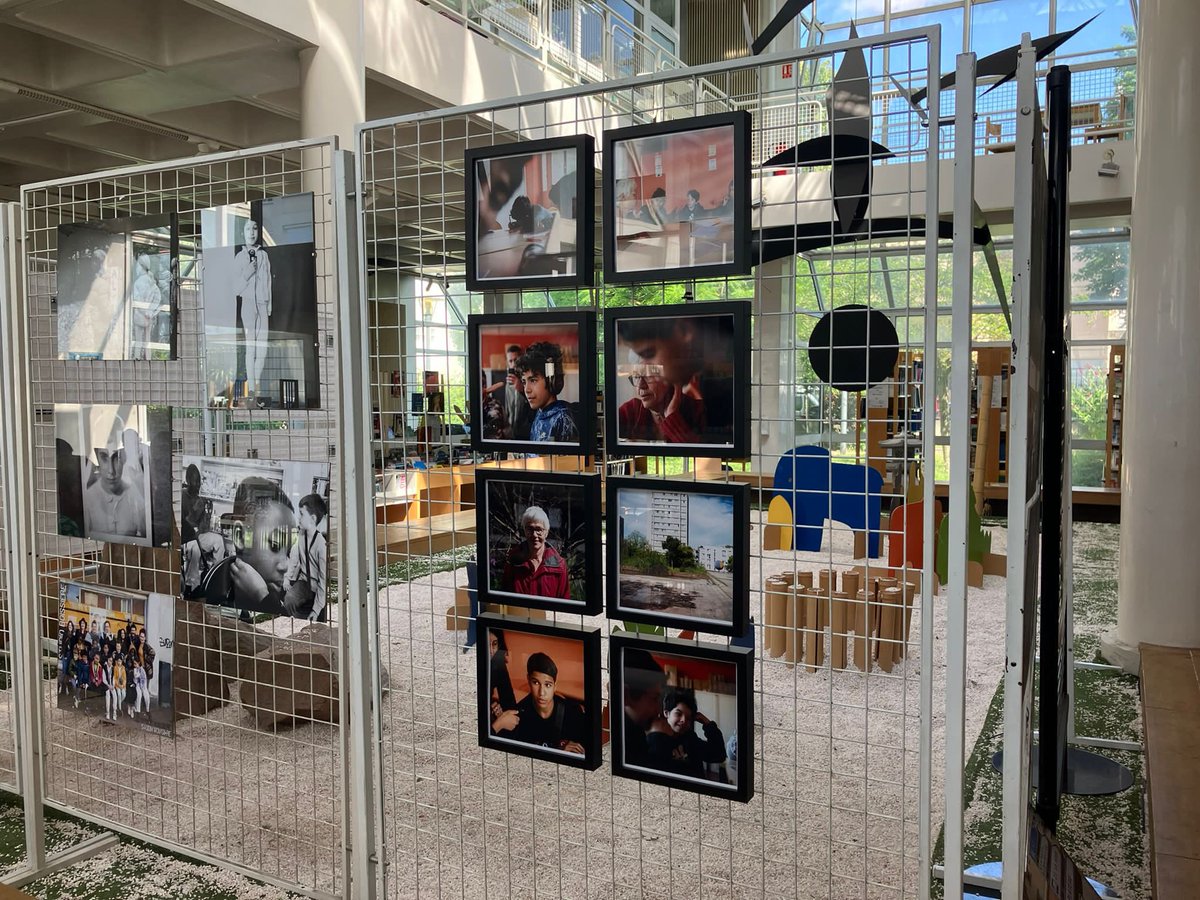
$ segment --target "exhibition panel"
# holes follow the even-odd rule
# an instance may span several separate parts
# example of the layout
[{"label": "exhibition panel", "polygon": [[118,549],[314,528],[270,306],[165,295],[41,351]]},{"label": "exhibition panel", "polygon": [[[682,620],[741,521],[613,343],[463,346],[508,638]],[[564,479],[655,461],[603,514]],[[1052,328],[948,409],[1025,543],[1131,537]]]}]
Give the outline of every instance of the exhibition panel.
[{"label": "exhibition panel", "polygon": [[[938,592],[934,553],[949,533],[934,509],[933,432],[947,433],[950,410],[933,408],[939,326],[938,243],[952,234],[937,205],[938,133],[938,95],[914,104],[940,58],[936,29],[823,47],[373,123],[359,128],[360,209],[369,338],[380,664],[390,688],[374,698],[381,720],[383,849],[388,897],[927,897],[942,811],[962,804],[942,797],[945,760],[933,723],[947,684],[945,605],[967,599]],[[800,85],[779,79],[779,70],[814,73],[805,91],[826,91],[829,117],[815,129],[794,119]],[[904,147],[877,144],[879,123],[922,138]],[[581,172],[594,171],[599,204],[580,201]],[[591,595],[602,563],[608,604]]]},{"label": "exhibition panel", "polygon": [[43,682],[46,804],[121,831],[321,897],[345,891],[344,823],[347,615],[336,586],[345,511],[340,486],[344,423],[339,374],[340,256],[345,253],[344,164],[331,141],[311,141],[32,185],[23,190],[25,300],[33,460],[27,478],[36,525],[24,544],[34,555],[42,659],[57,675]]}]

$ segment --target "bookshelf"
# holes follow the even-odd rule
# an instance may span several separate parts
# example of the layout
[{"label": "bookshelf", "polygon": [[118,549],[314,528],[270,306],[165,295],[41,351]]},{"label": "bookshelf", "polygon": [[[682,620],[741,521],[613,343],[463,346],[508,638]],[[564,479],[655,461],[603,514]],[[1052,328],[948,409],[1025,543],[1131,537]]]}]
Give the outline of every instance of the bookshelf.
[{"label": "bookshelf", "polygon": [[1107,426],[1104,471],[1104,487],[1109,488],[1120,488],[1121,452],[1123,434],[1122,429],[1125,363],[1125,345],[1110,346],[1107,388],[1108,395],[1107,410]]}]

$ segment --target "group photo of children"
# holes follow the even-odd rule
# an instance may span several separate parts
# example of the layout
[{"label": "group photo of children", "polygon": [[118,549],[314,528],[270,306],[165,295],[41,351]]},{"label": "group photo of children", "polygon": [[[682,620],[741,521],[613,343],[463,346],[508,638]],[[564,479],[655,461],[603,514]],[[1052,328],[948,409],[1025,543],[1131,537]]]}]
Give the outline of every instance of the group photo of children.
[{"label": "group photo of children", "polygon": [[131,727],[168,735],[173,732],[171,689],[174,619],[173,598],[163,594],[140,595],[126,594],[93,585],[64,581],[60,587],[57,695],[57,708],[82,712],[99,718],[104,725]]},{"label": "group photo of children", "polygon": [[288,461],[246,460],[184,456],[181,504],[181,573],[183,598],[238,609],[248,618],[253,613],[290,616],[311,621],[326,621],[330,464]]}]

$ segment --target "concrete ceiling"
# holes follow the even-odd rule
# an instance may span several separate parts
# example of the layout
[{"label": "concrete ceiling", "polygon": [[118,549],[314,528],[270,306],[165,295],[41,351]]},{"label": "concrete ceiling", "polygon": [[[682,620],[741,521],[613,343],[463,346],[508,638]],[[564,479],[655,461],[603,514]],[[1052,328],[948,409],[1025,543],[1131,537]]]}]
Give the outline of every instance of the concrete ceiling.
[{"label": "concrete ceiling", "polygon": [[[300,41],[260,23],[235,20],[202,0],[0,0],[0,199],[15,199],[22,184],[105,169],[300,138]],[[409,95],[393,83],[369,77],[367,102],[370,117],[391,116],[426,108],[430,104]]]}]

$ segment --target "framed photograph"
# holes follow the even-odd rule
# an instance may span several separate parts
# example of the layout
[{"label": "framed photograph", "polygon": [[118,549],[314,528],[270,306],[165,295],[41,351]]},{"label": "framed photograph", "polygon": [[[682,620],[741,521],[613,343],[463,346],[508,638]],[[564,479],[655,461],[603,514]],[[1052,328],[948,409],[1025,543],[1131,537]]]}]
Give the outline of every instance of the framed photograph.
[{"label": "framed photograph", "polygon": [[752,651],[748,648],[730,648],[665,639],[643,639],[615,633],[610,639],[610,700],[613,711],[621,704],[625,713],[611,715],[612,774],[746,803],[753,795],[753,763],[754,755]]},{"label": "framed photograph", "polygon": [[152,547],[166,546],[170,541],[173,516],[171,489],[171,407],[118,404],[56,404],[54,408],[58,525],[58,534],[107,542]]},{"label": "framed photograph", "polygon": [[178,228],[175,214],[60,224],[57,229],[56,300],[59,359],[166,360],[175,359],[175,313],[178,307]]},{"label": "framed photograph", "polygon": [[594,141],[588,134],[569,137],[472,149],[465,152],[467,252],[466,281],[469,290],[564,288],[590,286],[593,282],[594,234]]},{"label": "framed photograph", "polygon": [[59,584],[58,663],[56,695],[58,708],[87,716],[106,726],[135,729],[172,737],[173,733],[172,673],[175,619],[173,595],[130,593],[95,584],[64,580]]},{"label": "framed photograph", "polygon": [[594,451],[596,430],[595,317],[592,311],[530,312],[468,316],[469,394],[472,448],[482,452],[508,451],[549,455],[589,455]]},{"label": "framed photograph", "polygon": [[600,637],[598,629],[563,628],[532,622],[520,622],[485,613],[477,618],[479,640],[477,649],[479,745],[594,771],[601,763],[601,736]]},{"label": "framed photograph", "polygon": [[608,544],[607,615],[612,619],[741,637],[748,627],[749,485],[679,481],[609,476],[607,480],[607,515],[610,526]]},{"label": "framed photograph", "polygon": [[605,283],[684,280],[748,274],[751,268],[750,236],[750,114],[744,110],[606,131],[604,135],[603,227]]},{"label": "framed photograph", "polygon": [[319,348],[313,193],[302,193],[201,210],[201,291],[204,314],[204,353],[210,405],[255,408],[279,408],[282,404],[281,379],[293,379],[298,387],[292,404],[299,409],[320,407]]},{"label": "framed photograph", "polygon": [[733,301],[605,309],[605,397],[606,447],[609,454],[742,458],[749,454],[751,384],[749,334],[750,301]]},{"label": "framed photograph", "polygon": [[600,481],[598,475],[521,471],[479,468],[475,471],[477,538],[481,559],[478,593],[480,602],[594,615],[601,612],[601,566]]},{"label": "framed photograph", "polygon": [[320,621],[328,620],[327,597],[330,465],[326,462],[280,461],[184,456],[180,512],[181,581],[183,598],[242,610]]}]

